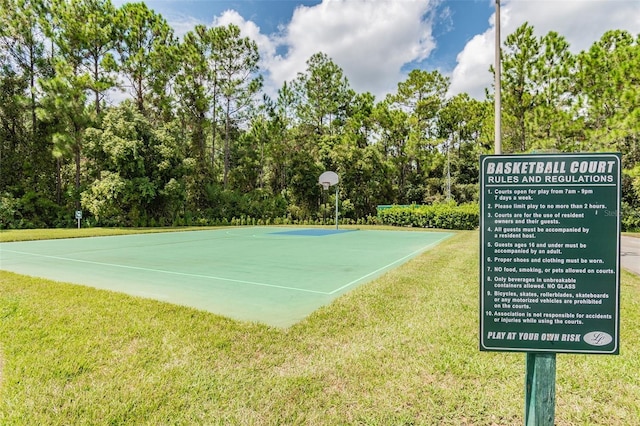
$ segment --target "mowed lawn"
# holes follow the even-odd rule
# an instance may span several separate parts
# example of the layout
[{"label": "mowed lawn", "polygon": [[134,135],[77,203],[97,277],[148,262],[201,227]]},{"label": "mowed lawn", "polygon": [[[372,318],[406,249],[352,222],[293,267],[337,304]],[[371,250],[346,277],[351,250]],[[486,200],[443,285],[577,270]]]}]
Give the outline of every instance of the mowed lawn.
[{"label": "mowed lawn", "polygon": [[[0,425],[144,424],[186,424],[255,425],[292,424],[317,425],[354,424],[381,425],[419,424],[432,425],[511,425],[523,423],[525,355],[516,353],[487,353],[478,351],[478,232],[462,232],[370,283],[353,290],[294,326],[284,329],[234,321],[201,311],[87,287],[42,280],[0,271]],[[632,425],[640,423],[640,277],[624,272],[622,276],[621,355],[557,355],[556,425]]]}]

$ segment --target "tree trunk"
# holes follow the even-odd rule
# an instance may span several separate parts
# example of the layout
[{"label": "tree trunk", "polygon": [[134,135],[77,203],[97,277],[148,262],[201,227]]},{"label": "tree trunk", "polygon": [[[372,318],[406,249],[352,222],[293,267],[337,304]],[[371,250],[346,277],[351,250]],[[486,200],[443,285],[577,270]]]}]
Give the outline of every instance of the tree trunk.
[{"label": "tree trunk", "polygon": [[224,156],[224,166],[223,185],[226,190],[228,181],[228,174],[230,167],[230,103],[231,103],[229,99],[227,99],[226,111],[225,126],[225,133]]}]

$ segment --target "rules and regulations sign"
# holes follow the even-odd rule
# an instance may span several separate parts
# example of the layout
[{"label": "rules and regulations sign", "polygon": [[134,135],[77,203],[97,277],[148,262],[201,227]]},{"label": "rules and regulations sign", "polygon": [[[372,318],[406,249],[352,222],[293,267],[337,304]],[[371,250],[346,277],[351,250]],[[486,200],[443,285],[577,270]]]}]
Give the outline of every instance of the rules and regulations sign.
[{"label": "rules and regulations sign", "polygon": [[620,237],[621,159],[619,154],[593,154],[494,155],[481,157],[480,220],[480,350],[496,351],[557,352],[603,354],[619,353],[620,261]]}]

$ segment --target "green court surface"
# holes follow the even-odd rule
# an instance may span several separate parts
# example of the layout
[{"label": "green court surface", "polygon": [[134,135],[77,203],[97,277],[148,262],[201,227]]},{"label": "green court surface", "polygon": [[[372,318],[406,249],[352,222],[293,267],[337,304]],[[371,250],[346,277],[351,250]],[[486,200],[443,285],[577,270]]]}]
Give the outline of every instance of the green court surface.
[{"label": "green court surface", "polygon": [[287,327],[301,320],[318,308],[329,303],[340,295],[398,266],[454,234],[444,232],[312,229],[267,227],[242,227],[227,229],[4,243],[0,244],[0,268],[22,274],[85,285],[197,308],[240,320],[256,321],[279,327]]}]

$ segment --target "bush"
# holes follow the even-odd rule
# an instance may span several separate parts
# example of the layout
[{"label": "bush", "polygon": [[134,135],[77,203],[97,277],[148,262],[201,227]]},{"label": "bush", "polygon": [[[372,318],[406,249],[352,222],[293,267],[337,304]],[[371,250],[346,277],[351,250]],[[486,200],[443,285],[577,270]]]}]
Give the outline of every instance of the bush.
[{"label": "bush", "polygon": [[15,199],[11,194],[5,193],[0,196],[0,229],[6,229],[15,228],[18,221],[19,211],[19,200]]},{"label": "bush", "polygon": [[479,204],[473,203],[458,205],[454,203],[436,203],[438,204],[426,205],[396,206],[378,211],[378,221],[385,225],[430,228],[466,230],[475,229],[479,223]]},{"label": "bush", "polygon": [[15,229],[42,228],[58,226],[61,219],[65,216],[72,217],[73,213],[65,210],[49,199],[44,196],[33,191],[29,191],[18,198],[9,193],[0,194],[0,229]]},{"label": "bush", "polygon": [[629,232],[640,232],[640,209],[635,209],[628,204],[623,202],[621,210],[622,214],[621,221],[621,225],[622,231]]}]

